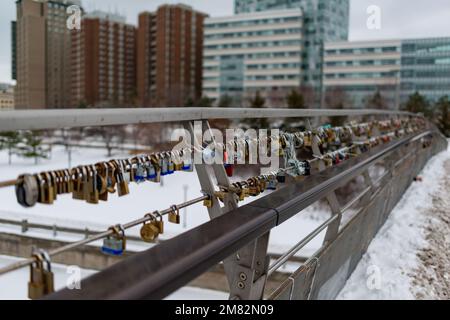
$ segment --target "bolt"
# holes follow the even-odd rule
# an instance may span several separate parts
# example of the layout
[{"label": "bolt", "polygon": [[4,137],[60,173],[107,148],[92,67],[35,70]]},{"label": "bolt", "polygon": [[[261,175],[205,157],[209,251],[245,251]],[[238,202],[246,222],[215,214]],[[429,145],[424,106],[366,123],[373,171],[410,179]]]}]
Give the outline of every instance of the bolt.
[{"label": "bolt", "polygon": [[238,283],[238,288],[240,289],[244,289],[245,288],[245,284],[241,281],[239,282]]},{"label": "bolt", "polygon": [[245,273],[241,272],[239,276],[241,277],[239,278],[243,281],[246,281],[247,279],[247,275]]}]

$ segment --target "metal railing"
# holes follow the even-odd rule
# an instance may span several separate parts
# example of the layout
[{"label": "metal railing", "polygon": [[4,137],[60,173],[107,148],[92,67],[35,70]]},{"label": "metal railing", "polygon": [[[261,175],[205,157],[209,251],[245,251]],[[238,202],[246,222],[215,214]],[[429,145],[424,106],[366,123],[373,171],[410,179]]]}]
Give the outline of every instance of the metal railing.
[{"label": "metal railing", "polygon": [[[418,159],[415,164],[398,183],[398,190],[380,212],[372,215],[383,221],[409,183],[406,179],[417,173],[431,155],[444,148],[447,143],[433,126],[428,124],[427,128],[419,132],[411,133],[328,169],[320,161],[319,172],[240,208],[232,198],[225,199],[223,208],[215,198],[213,206],[208,209],[211,221],[130,258],[84,280],[82,284],[83,290],[63,290],[46,297],[50,299],[160,299],[180,288],[222,260],[230,288],[230,299],[288,298],[306,298],[323,297],[322,289],[332,293],[343,283],[329,284],[345,265],[349,264],[347,272],[353,268],[364,251],[364,247],[356,249],[355,239],[345,240],[349,233],[357,234],[356,229],[346,232],[356,225],[369,228],[369,236],[360,239],[370,242],[379,225],[370,227],[359,221],[384,192],[389,183],[382,183],[376,188],[368,173],[369,168],[387,160],[387,173],[380,179],[394,179],[396,169],[416,152]],[[192,131],[192,121],[202,121],[205,130],[210,130],[208,119],[277,118],[306,118],[344,116],[349,117],[367,116],[386,117],[419,117],[405,112],[369,110],[313,110],[267,109],[172,108],[168,109],[120,109],[17,111],[0,113],[0,131],[72,128],[76,127],[171,122],[181,122]],[[270,265],[267,249],[270,231],[321,199],[327,199],[332,211],[332,216]],[[274,292],[264,295],[264,288],[268,277],[315,237],[326,230],[323,246]],[[207,164],[195,165],[202,189],[207,194],[214,194],[214,178],[220,186],[229,187],[230,183],[222,165],[212,165],[212,176]],[[358,176],[363,176],[366,184],[363,190],[353,199],[342,206],[337,199],[335,191]],[[360,210],[347,226],[340,225],[342,216],[355,203],[362,203]],[[338,251],[345,253],[324,265],[318,261]],[[320,159],[321,154],[316,141],[312,147],[314,155]],[[355,248],[346,253],[342,248],[342,243],[351,245]],[[431,141],[431,147],[424,148],[423,140]],[[347,256],[349,261],[340,261]],[[98,234],[95,239],[105,234]]]}]

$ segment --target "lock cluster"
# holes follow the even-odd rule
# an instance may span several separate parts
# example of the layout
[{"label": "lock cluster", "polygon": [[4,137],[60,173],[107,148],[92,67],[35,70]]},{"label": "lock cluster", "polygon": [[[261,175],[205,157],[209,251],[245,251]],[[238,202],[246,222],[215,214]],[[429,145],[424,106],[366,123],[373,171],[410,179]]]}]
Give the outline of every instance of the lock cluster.
[{"label": "lock cluster", "polygon": [[[179,150],[138,156],[127,159],[116,159],[91,165],[85,165],[70,169],[48,171],[35,174],[24,174],[19,176],[16,182],[16,196],[18,203],[25,207],[33,207],[36,203],[47,204],[53,204],[58,195],[71,193],[73,199],[86,201],[91,204],[97,204],[101,201],[107,201],[109,194],[117,193],[120,198],[130,193],[129,184],[133,182],[139,184],[147,181],[156,183],[160,182],[162,176],[171,175],[178,171],[193,171],[192,153],[196,151],[192,147]],[[399,137],[400,132],[409,133],[413,132],[425,125],[424,120],[417,117],[397,120],[378,121],[334,127],[327,125],[310,131],[296,132],[282,132],[275,137],[269,136],[263,141],[270,150],[276,145],[279,155],[285,159],[284,168],[290,168],[288,174],[295,176],[301,176],[308,175],[310,167],[308,161],[298,160],[296,154],[298,149],[311,149],[314,142],[322,153],[335,150],[322,158],[328,166],[341,163],[348,155],[335,149],[354,144],[355,140],[370,139],[362,148],[368,148],[374,143],[379,143],[379,137],[387,143],[391,138],[387,134],[377,137],[373,137],[374,132],[389,133]],[[222,152],[225,171],[230,178],[234,174],[234,165],[239,159],[249,161],[251,153],[257,143],[263,143],[257,138],[253,139],[247,138],[236,139],[226,144],[217,143],[214,149],[206,148],[202,150],[204,161],[214,158],[218,151]],[[258,177],[258,181],[262,181],[273,188],[275,179],[278,183],[284,179],[285,172],[279,172],[273,177]],[[228,156],[227,150],[233,150],[234,156]],[[262,184],[256,181],[252,184]]]}]

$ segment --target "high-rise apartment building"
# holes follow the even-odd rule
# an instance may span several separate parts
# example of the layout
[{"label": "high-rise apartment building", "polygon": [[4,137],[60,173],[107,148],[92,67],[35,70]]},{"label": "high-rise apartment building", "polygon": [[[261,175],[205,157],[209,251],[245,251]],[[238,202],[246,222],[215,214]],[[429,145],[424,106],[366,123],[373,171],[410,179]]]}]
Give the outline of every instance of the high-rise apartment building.
[{"label": "high-rise apartment building", "polygon": [[195,102],[201,98],[202,90],[203,38],[203,25],[206,15],[185,5],[179,4],[177,5],[164,5],[159,7],[156,12],[145,12],[139,15],[139,24],[137,34],[137,83],[138,105],[142,107],[180,107],[185,105],[189,100]]},{"label": "high-rise apartment building", "polygon": [[15,93],[16,97],[16,107],[20,109],[37,108],[60,108],[67,107],[70,101],[70,49],[70,32],[66,25],[67,15],[66,11],[68,6],[75,4],[80,5],[80,0],[18,0],[16,4],[17,8],[17,21],[11,25],[14,33],[13,40],[13,75],[17,81]]},{"label": "high-rise apartment building", "polygon": [[133,106],[136,102],[137,95],[136,82],[136,27],[126,24],[125,17],[113,14],[96,11],[84,16],[81,23],[81,30],[72,30],[71,71],[71,107],[125,107]]},{"label": "high-rise apartment building", "polygon": [[279,10],[275,11],[251,13],[226,17],[210,18],[205,20],[205,35],[203,81],[203,94],[213,99],[217,102],[220,97],[227,96],[233,99],[233,106],[242,106],[258,92],[267,99],[270,106],[280,106],[284,104],[286,95],[293,89],[298,88],[302,82],[302,58],[303,46],[302,42],[303,26],[303,18],[301,10]]},{"label": "high-rise apartment building", "polygon": [[349,106],[356,108],[364,108],[375,92],[379,91],[390,109],[397,108],[408,100],[409,96],[417,91],[431,101],[435,101],[445,95],[450,96],[450,38],[429,38],[422,39],[343,42],[327,43],[325,47],[324,78],[324,90],[325,96],[331,93],[345,93]]}]

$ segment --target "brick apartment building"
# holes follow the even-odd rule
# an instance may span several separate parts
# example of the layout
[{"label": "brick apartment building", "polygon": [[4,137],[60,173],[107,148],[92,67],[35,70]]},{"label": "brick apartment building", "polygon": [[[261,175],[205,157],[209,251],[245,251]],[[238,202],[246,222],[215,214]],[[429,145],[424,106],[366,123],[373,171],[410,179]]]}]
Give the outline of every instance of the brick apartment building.
[{"label": "brick apartment building", "polygon": [[203,25],[206,15],[185,5],[180,4],[176,5],[162,5],[154,12],[145,12],[140,14],[137,35],[137,83],[138,107],[180,107],[186,105],[187,100],[196,101],[201,98],[202,89],[203,39]]},{"label": "brick apartment building", "polygon": [[125,23],[125,17],[97,11],[84,16],[81,25],[81,30],[72,32],[71,71],[72,82],[71,91],[71,107],[129,107],[135,105],[136,95],[136,27]]},{"label": "brick apartment building", "polygon": [[66,26],[66,8],[73,4],[80,5],[80,0],[53,0],[49,1],[19,0],[16,3],[17,13],[17,20],[12,23],[12,78],[18,81],[15,92],[15,103],[17,109],[44,108],[66,108],[70,100],[70,59],[66,59],[70,54],[70,38],[69,31]]}]

